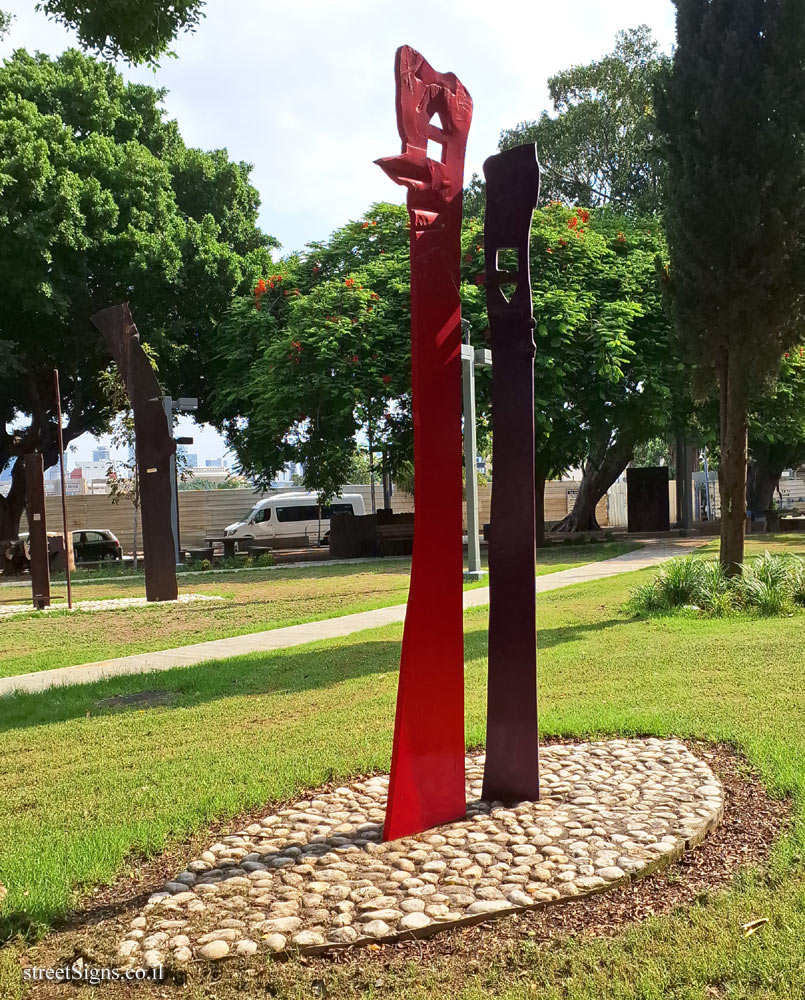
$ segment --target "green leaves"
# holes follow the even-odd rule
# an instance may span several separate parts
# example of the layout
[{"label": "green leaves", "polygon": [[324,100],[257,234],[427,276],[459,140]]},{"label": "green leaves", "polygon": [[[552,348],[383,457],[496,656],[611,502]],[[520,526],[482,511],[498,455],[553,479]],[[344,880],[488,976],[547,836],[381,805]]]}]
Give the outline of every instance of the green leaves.
[{"label": "green leaves", "polygon": [[210,154],[185,148],[175,123],[164,123],[160,91],[140,85],[127,85],[114,69],[72,50],[55,60],[19,51],[0,68],[0,264],[5,290],[0,300],[0,341],[12,345],[18,366],[0,365],[0,428],[16,422],[23,433],[22,444],[0,430],[0,468],[22,448],[45,447],[47,461],[53,461],[52,368],[60,368],[68,440],[87,430],[102,431],[111,413],[99,380],[112,363],[88,319],[98,308],[128,300],[143,338],[158,351],[161,376],[169,387],[208,399],[209,350],[215,341],[215,327],[237,291],[248,289],[254,271],[263,266],[272,242],[256,226],[258,195],[249,182],[249,167],[229,161],[224,150]]},{"label": "green leaves", "polygon": [[197,26],[203,14],[204,0],[173,0],[169,3],[159,0],[126,0],[122,2],[110,2],[106,0],[43,0],[36,4],[36,9],[42,10],[53,19],[76,31],[83,46],[107,58],[113,59],[123,56],[133,63],[147,63],[157,65],[156,59],[168,50],[168,46],[180,31],[191,31]]}]

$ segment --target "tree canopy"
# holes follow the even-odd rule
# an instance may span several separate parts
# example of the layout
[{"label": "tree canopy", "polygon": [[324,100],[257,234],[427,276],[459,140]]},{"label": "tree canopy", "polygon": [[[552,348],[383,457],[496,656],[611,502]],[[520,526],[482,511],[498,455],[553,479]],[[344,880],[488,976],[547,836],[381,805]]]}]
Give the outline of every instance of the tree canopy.
[{"label": "tree canopy", "polygon": [[[139,329],[158,357],[161,377],[169,387],[208,397],[209,358],[217,318],[225,312],[235,292],[249,288],[267,265],[272,241],[257,229],[258,194],[249,181],[250,165],[230,162],[224,150],[207,153],[185,147],[176,123],[164,119],[162,92],[140,84],[127,84],[113,68],[71,49],[56,60],[19,51],[0,68],[0,269],[4,277],[4,293],[0,300],[0,468],[29,451],[42,450],[47,467],[56,461],[53,368],[60,368],[67,443],[83,433],[104,430],[111,413],[100,377],[111,362],[88,319],[95,311],[116,302],[129,301]],[[16,530],[24,492],[21,461],[7,500],[0,499],[0,535]]]},{"label": "tree canopy", "polygon": [[674,321],[689,355],[719,385],[722,518],[721,561],[730,572],[739,572],[743,557],[746,492],[747,422],[752,397],[763,387],[763,376],[774,370],[782,353],[800,339],[805,318],[805,103],[801,79],[805,53],[805,26],[800,5],[786,0],[676,0],[678,41],[668,82],[658,90],[657,110],[668,164],[666,223],[671,262],[669,295]]},{"label": "tree canopy", "polygon": [[[287,461],[303,462],[307,487],[329,495],[347,481],[357,437],[370,436],[374,448],[388,448],[393,468],[401,469],[411,456],[408,215],[401,205],[374,204],[363,218],[338,229],[328,241],[310,245],[303,254],[289,259],[233,305],[217,339],[217,381],[212,403],[217,422],[226,432],[244,468],[268,483]],[[535,213],[532,240],[534,303],[536,321],[536,458],[543,477],[557,475],[583,458],[595,440],[602,461],[657,432],[671,410],[669,382],[678,374],[678,359],[671,348],[655,270],[655,256],[664,254],[664,244],[656,222],[639,222],[605,210],[571,209],[557,202]],[[487,343],[482,224],[472,219],[463,223],[460,298],[477,347]],[[481,439],[488,433],[490,372],[479,369],[477,392]]]},{"label": "tree canopy", "polygon": [[760,395],[752,408],[749,421],[749,471],[747,479],[747,508],[759,512],[769,509],[783,470],[796,467],[805,461],[805,346],[798,345],[785,353],[773,380]]},{"label": "tree canopy", "polygon": [[36,9],[75,31],[82,46],[92,52],[109,59],[123,57],[133,63],[155,63],[159,56],[166,52],[178,33],[195,29],[203,15],[204,0],[117,0],[40,0],[36,5]]},{"label": "tree canopy", "polygon": [[548,199],[560,199],[569,204],[591,207],[608,205],[627,212],[651,213],[658,209],[661,199],[662,162],[657,148],[653,93],[656,83],[667,72],[668,60],[661,52],[646,25],[618,33],[614,51],[589,64],[572,67],[549,78],[548,85],[554,113],[543,112],[538,119],[522,123],[501,133],[500,148],[505,149],[527,142],[537,142],[542,171],[542,197]]}]

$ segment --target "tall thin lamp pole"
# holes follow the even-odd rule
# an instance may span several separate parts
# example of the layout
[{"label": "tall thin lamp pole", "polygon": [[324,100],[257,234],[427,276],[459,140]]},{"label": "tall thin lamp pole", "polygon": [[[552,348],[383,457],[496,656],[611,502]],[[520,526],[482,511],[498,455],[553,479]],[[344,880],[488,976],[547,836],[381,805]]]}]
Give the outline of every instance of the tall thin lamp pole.
[{"label": "tall thin lamp pole", "polygon": [[58,369],[54,369],[54,380],[57,410],[57,421],[59,452],[63,525],[68,609],[72,609],[70,558],[71,548],[68,537],[66,499],[65,465],[62,426],[62,415]]}]

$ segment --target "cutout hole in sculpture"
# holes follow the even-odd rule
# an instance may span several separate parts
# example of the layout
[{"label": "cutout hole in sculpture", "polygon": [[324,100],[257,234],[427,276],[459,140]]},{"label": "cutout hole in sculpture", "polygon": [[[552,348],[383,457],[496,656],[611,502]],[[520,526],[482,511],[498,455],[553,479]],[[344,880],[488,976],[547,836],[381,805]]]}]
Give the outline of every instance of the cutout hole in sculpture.
[{"label": "cutout hole in sculpture", "polygon": [[436,162],[444,162],[444,157],[445,145],[437,140],[429,138],[427,142],[427,147],[426,152],[428,158]]},{"label": "cutout hole in sculpture", "polygon": [[518,250],[514,247],[502,247],[497,249],[496,264],[497,270],[501,272],[505,272],[514,274],[518,272],[519,267]]},{"label": "cutout hole in sculpture", "polygon": [[507,282],[501,282],[498,287],[507,302],[510,302],[516,291],[518,283],[515,281],[511,281]]}]

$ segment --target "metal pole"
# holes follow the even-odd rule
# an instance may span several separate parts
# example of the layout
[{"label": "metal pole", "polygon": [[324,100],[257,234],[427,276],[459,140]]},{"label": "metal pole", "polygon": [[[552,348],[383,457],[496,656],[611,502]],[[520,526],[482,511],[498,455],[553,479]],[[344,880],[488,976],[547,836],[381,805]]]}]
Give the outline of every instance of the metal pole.
[{"label": "metal pole", "polygon": [[71,575],[70,560],[72,551],[71,536],[68,536],[66,501],[66,490],[62,420],[62,415],[58,369],[54,369],[54,381],[57,409],[57,422],[61,486],[61,493],[65,555],[66,581],[67,591],[68,609],[72,609]]},{"label": "metal pole", "polygon": [[464,416],[464,448],[466,491],[468,566],[465,579],[474,580],[481,579],[484,575],[481,569],[478,523],[477,447],[475,405],[475,371],[474,350],[469,344],[463,344],[461,349],[462,359],[463,404]]},{"label": "metal pole", "polygon": [[712,514],[709,477],[709,470],[706,445],[705,444],[703,452],[703,459],[705,478],[706,500],[706,506],[708,521],[712,521]]},{"label": "metal pole", "polygon": [[[176,451],[171,453],[170,463],[171,499],[171,522],[174,545],[175,562],[178,566],[180,560],[179,530],[178,513],[178,497]],[[173,440],[173,401],[171,396],[163,396],[163,404],[168,425],[169,435]]]}]

